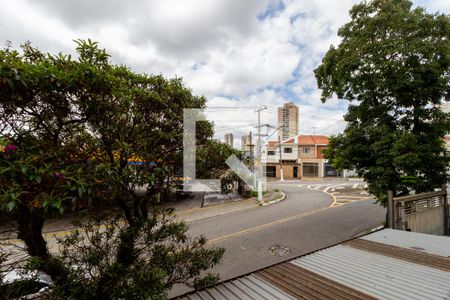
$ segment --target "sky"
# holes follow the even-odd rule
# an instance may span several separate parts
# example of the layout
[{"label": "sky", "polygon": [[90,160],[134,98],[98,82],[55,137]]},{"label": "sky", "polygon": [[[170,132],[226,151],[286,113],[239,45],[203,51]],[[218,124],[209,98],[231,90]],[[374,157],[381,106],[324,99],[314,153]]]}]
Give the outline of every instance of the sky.
[{"label": "sky", "polygon": [[[222,138],[225,133],[233,132],[235,139],[235,145],[239,146],[241,135],[255,130],[257,119],[256,108],[263,105],[268,106],[261,114],[261,123],[276,126],[276,108],[286,102],[293,102],[300,107],[300,133],[332,135],[342,131],[346,125],[342,118],[347,108],[347,102],[334,98],[322,104],[313,72],[330,46],[339,44],[337,29],[350,20],[348,12],[357,1],[351,0],[196,0],[136,0],[132,1],[112,0],[0,0],[0,44],[10,40],[14,48],[27,41],[43,51],[54,53],[74,53],[75,46],[74,39],[91,39],[99,42],[100,46],[107,49],[113,63],[126,65],[135,71],[150,74],[161,74],[167,77],[181,77],[195,95],[204,95],[208,100],[207,118],[215,123],[216,138]],[[428,12],[450,13],[450,0],[415,0],[413,5],[425,7]],[[262,132],[271,134],[273,129]],[[269,139],[277,138],[275,133]]]}]

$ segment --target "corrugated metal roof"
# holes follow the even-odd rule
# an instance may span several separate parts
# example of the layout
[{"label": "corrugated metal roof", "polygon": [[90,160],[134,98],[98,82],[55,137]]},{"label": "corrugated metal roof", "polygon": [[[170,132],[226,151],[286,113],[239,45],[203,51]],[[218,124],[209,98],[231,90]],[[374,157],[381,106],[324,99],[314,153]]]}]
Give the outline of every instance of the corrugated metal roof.
[{"label": "corrugated metal roof", "polygon": [[304,268],[322,275],[328,278],[381,299],[446,299],[450,298],[450,273],[436,269],[377,254],[352,248],[348,246],[340,245],[297,259],[292,262]]},{"label": "corrugated metal roof", "polygon": [[406,233],[402,231],[390,229],[384,229],[384,230],[372,233],[372,234],[361,237],[361,239],[368,240],[385,244],[422,251],[432,254],[448,257],[450,257],[450,237],[444,236],[439,236],[420,233],[410,232]]},{"label": "corrugated metal roof", "polygon": [[395,258],[414,263],[442,270],[450,273],[450,259],[446,257],[415,250],[371,241],[362,239],[355,239],[345,243],[344,245],[350,246],[357,249],[374,253]]},{"label": "corrugated metal roof", "polygon": [[191,295],[187,295],[185,299],[194,300],[225,299],[235,300],[244,299],[265,299],[269,300],[276,299],[295,299],[278,288],[253,275],[249,275],[244,277],[217,285],[211,287],[203,290]]},{"label": "corrugated metal roof", "polygon": [[262,270],[255,273],[257,275],[262,277],[267,281],[275,286],[279,286],[287,292],[297,298],[318,299],[350,299],[373,300],[375,298],[368,295],[363,292],[356,290],[320,275],[316,273],[300,267],[292,263],[286,262]]},{"label": "corrugated metal roof", "polygon": [[365,299],[369,298],[390,299],[450,299],[450,237],[437,236],[386,229],[350,241],[254,272],[249,275],[230,280],[199,291],[184,295],[181,299],[291,299],[295,298],[314,299],[320,298],[343,299]]}]

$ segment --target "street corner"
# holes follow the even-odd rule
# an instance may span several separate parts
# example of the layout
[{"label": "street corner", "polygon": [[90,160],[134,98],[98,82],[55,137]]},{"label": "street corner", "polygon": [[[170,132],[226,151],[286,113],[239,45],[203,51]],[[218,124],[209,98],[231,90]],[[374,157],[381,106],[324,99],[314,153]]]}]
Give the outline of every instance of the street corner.
[{"label": "street corner", "polygon": [[263,201],[259,204],[262,206],[266,206],[275,204],[280,202],[286,199],[286,195],[283,191],[277,190],[273,190],[275,191],[269,191],[265,196],[264,194]]}]

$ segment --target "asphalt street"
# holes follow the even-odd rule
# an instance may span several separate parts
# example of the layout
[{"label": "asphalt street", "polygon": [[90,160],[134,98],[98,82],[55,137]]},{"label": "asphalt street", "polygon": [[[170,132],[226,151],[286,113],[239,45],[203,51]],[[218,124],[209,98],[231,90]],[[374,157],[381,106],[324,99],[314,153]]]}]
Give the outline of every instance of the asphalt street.
[{"label": "asphalt street", "polygon": [[[271,182],[269,188],[277,188],[285,192],[287,196],[285,200],[279,203],[264,207],[258,207],[213,218],[190,223],[190,235],[197,236],[203,233],[209,240],[211,245],[222,247],[226,250],[221,264],[212,271],[219,272],[222,280],[241,275],[348,239],[383,224],[386,212],[364,190],[365,183],[361,182],[284,182]],[[187,289],[177,287],[172,291],[171,296],[181,293]]]}]

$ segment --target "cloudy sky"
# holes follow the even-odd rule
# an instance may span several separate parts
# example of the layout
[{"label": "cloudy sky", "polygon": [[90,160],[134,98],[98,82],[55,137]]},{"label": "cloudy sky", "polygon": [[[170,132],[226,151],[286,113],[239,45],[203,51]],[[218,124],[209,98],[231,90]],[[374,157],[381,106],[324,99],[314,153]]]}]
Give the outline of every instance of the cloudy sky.
[{"label": "cloudy sky", "polygon": [[[348,11],[356,1],[350,0],[282,0],[137,0],[133,1],[111,0],[0,0],[0,43],[11,41],[15,47],[28,40],[43,51],[73,53],[75,46],[73,39],[90,38],[99,42],[111,54],[113,63],[122,63],[139,72],[182,77],[195,94],[207,96],[209,109],[208,117],[216,122],[217,138],[230,131],[237,137],[253,129],[256,119],[255,107],[266,104],[268,108],[262,115],[262,122],[276,125],[276,107],[290,100],[300,106],[300,133],[305,134],[314,132],[329,135],[341,131],[345,125],[341,120],[347,106],[345,102],[335,99],[324,104],[320,102],[313,71],[320,63],[322,57],[331,44],[338,44],[337,29],[349,20]],[[415,0],[413,4],[423,6],[430,12],[450,13],[450,0]],[[221,109],[230,106],[235,108]]]}]

